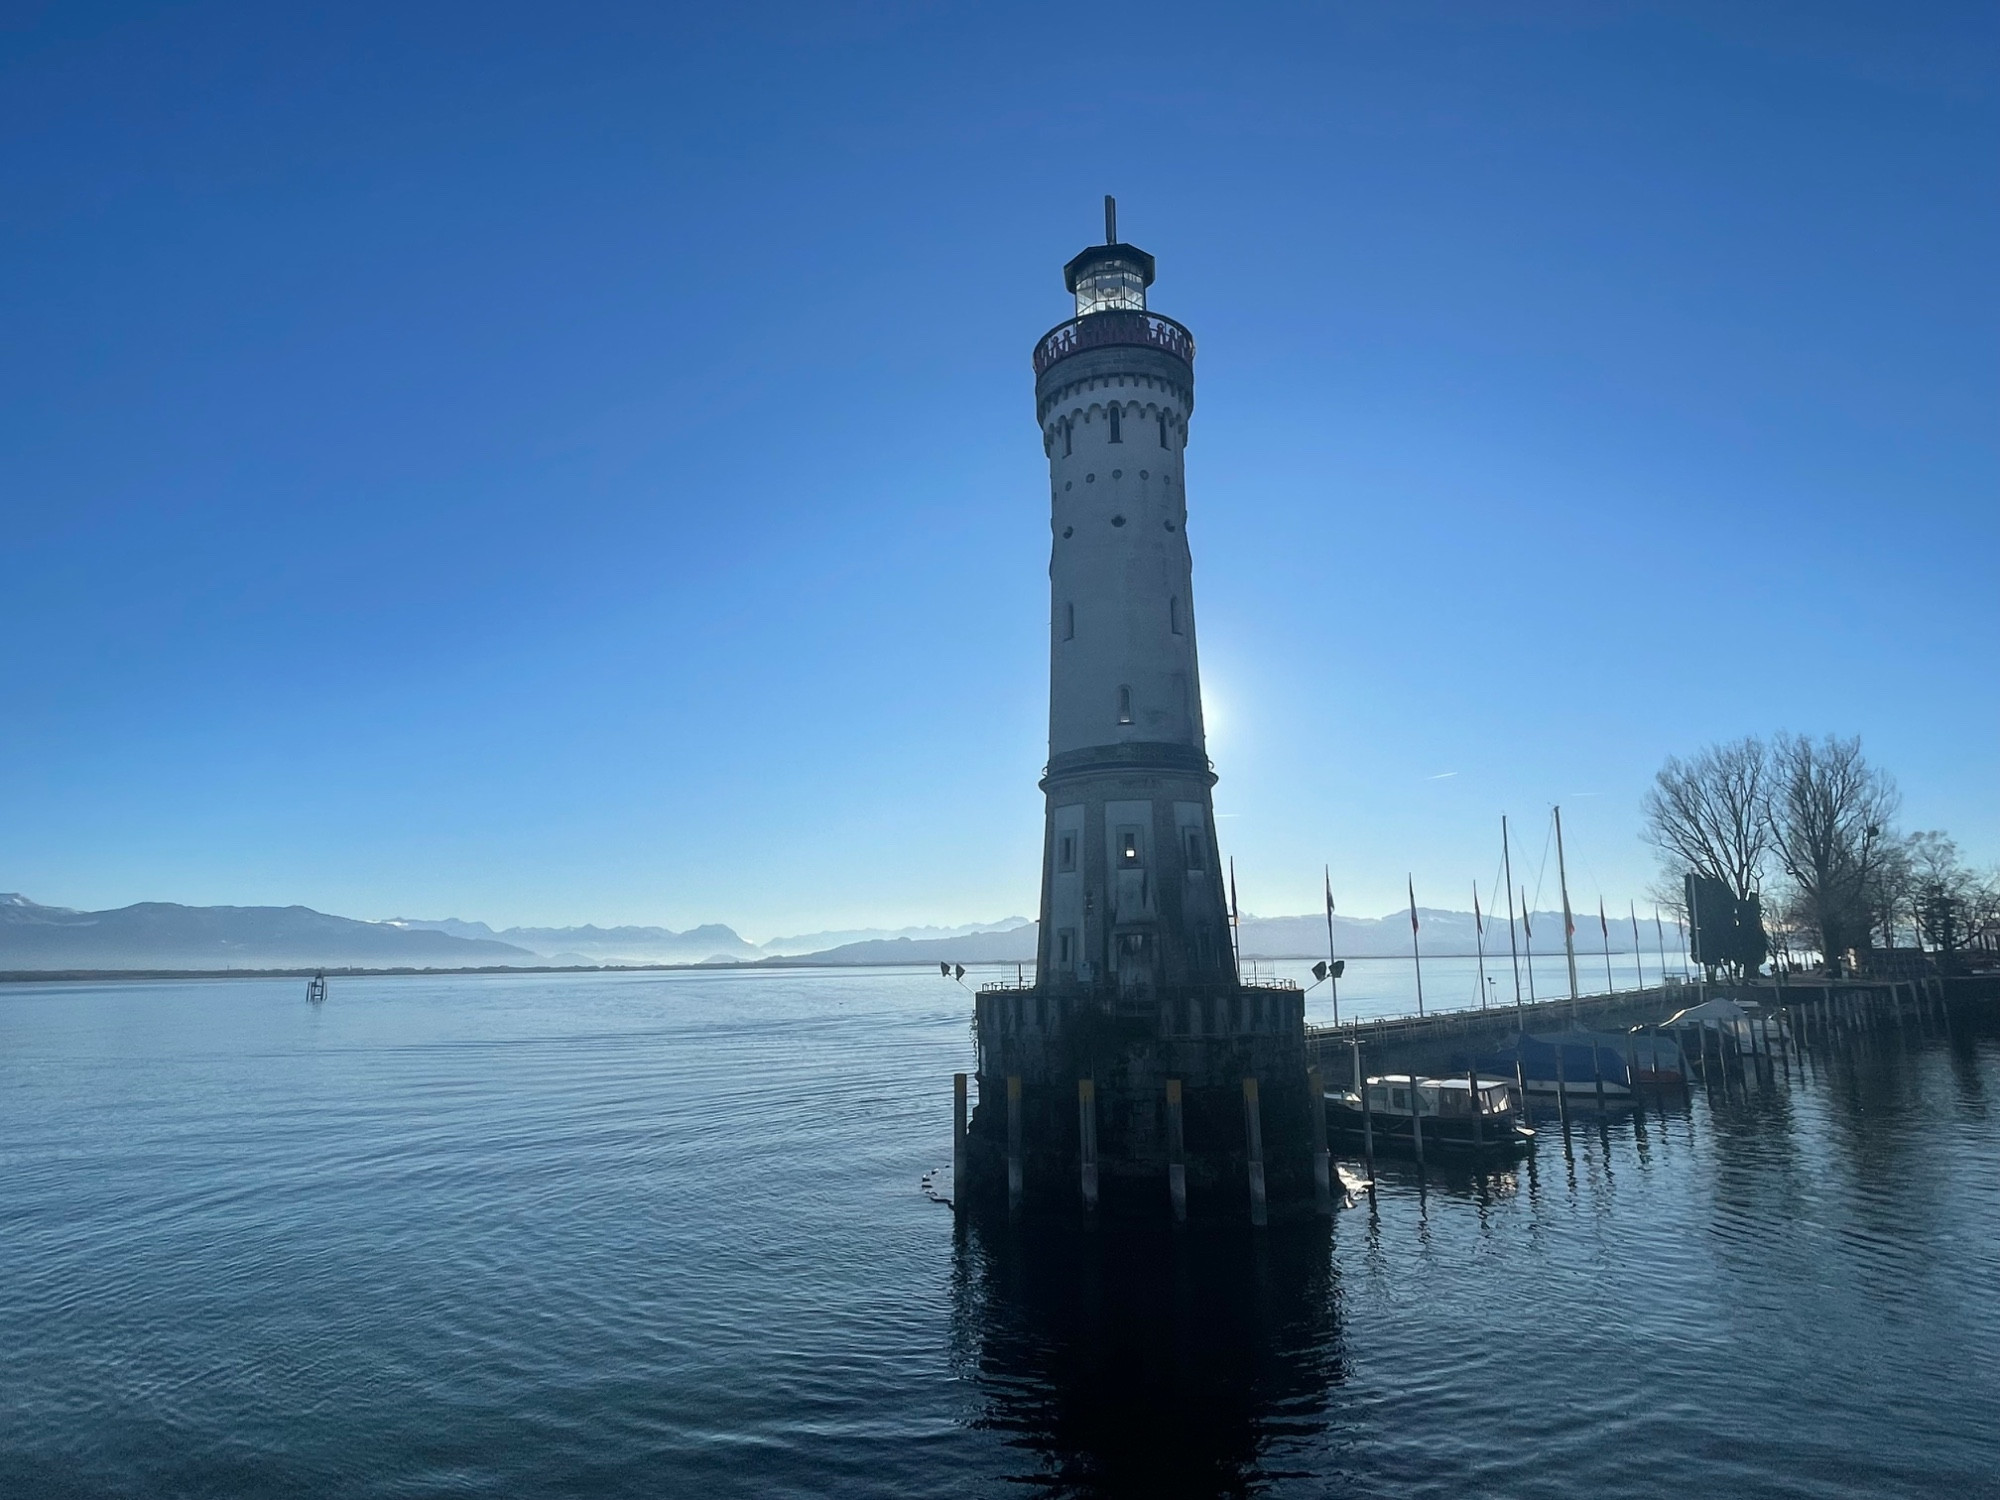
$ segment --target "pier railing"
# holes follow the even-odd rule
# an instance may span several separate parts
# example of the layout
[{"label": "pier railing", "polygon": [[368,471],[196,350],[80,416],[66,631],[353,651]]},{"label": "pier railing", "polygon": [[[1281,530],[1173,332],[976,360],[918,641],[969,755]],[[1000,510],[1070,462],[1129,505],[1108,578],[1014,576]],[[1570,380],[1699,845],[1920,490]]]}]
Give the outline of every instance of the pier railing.
[{"label": "pier railing", "polygon": [[1664,1021],[1669,1015],[1706,999],[1741,998],[1781,1008],[1817,1001],[1838,993],[1872,993],[1886,990],[1882,980],[1818,980],[1707,985],[1670,975],[1663,983],[1634,989],[1546,999],[1515,1005],[1511,1003],[1363,1019],[1334,1025],[1314,1024],[1306,1026],[1307,1050],[1315,1053],[1324,1048],[1346,1048],[1358,1040],[1364,1047],[1430,1044],[1518,1027],[1524,1030],[1619,1029],[1629,1024]]},{"label": "pier railing", "polygon": [[1667,1012],[1695,1004],[1700,991],[1693,982],[1670,978],[1665,984],[1627,990],[1525,1002],[1427,1011],[1424,1015],[1406,1014],[1345,1022],[1339,1025],[1308,1025],[1307,1046],[1329,1043],[1344,1047],[1358,1040],[1365,1046],[1410,1042],[1430,1042],[1519,1024],[1523,1029],[1546,1029],[1607,1023],[1615,1015],[1648,1006]]}]

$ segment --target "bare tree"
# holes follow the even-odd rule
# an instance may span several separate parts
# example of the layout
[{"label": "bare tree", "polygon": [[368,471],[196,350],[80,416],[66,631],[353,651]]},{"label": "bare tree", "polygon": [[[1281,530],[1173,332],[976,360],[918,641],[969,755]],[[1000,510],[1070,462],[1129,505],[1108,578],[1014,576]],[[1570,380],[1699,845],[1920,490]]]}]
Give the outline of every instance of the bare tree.
[{"label": "bare tree", "polygon": [[1646,835],[1674,874],[1674,885],[1687,869],[1725,883],[1739,901],[1756,894],[1773,844],[1768,812],[1771,788],[1771,756],[1762,740],[1747,737],[1727,744],[1705,747],[1687,760],[1670,755],[1643,798]]},{"label": "bare tree", "polygon": [[1966,866],[1956,842],[1940,830],[1914,832],[1904,843],[1910,874],[1905,886],[1907,909],[1913,912],[1920,934],[1938,954],[1947,971],[1956,968],[1962,951],[1981,943],[1993,920],[1996,895],[1992,882]]},{"label": "bare tree", "polygon": [[1828,968],[1837,973],[1845,952],[1868,944],[1884,902],[1885,851],[1900,845],[1888,828],[1901,802],[1892,779],[1864,761],[1858,737],[1842,740],[1830,735],[1821,739],[1785,734],[1778,737],[1771,752],[1771,777],[1766,807],[1772,845],[1796,892],[1801,916],[1815,933]]}]

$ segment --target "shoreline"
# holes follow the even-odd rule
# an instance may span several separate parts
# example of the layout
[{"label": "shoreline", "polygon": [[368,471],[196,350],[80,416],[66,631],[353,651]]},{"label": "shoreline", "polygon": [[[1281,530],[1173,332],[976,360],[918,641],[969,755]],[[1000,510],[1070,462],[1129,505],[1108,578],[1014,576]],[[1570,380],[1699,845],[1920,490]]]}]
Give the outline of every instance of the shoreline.
[{"label": "shoreline", "polygon": [[[142,980],[310,978],[321,973],[330,978],[427,976],[432,977],[546,974],[585,974],[718,972],[768,969],[932,969],[941,961],[934,959],[879,960],[847,962],[802,956],[687,964],[503,965],[436,967],[400,966],[374,967],[308,965],[263,968],[179,969],[175,968],[0,970],[0,984]],[[1247,963],[1314,962],[1320,954],[1244,955]],[[1014,968],[1015,960],[981,960],[963,965],[968,970]],[[1408,961],[1408,955],[1356,954],[1342,956],[1351,961]],[[1425,953],[1425,959],[1475,959],[1478,954],[1468,953]],[[1577,957],[1603,958],[1601,952],[1581,953]],[[1626,956],[1622,950],[1613,950],[1611,957]],[[1484,955],[1490,964],[1495,955]]]}]

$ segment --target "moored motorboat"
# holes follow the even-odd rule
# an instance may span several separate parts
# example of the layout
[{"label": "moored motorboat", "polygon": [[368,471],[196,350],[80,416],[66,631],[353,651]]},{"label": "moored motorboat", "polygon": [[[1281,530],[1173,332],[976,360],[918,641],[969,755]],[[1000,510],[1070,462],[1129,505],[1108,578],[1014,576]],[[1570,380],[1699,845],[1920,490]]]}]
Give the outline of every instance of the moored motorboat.
[{"label": "moored motorboat", "polygon": [[1420,1133],[1424,1152],[1513,1152],[1532,1144],[1534,1131],[1523,1123],[1520,1103],[1512,1079],[1486,1076],[1469,1077],[1438,1078],[1391,1074],[1368,1078],[1366,1105],[1354,1089],[1330,1089],[1325,1093],[1329,1125],[1351,1143],[1371,1137],[1375,1148],[1414,1149]]}]

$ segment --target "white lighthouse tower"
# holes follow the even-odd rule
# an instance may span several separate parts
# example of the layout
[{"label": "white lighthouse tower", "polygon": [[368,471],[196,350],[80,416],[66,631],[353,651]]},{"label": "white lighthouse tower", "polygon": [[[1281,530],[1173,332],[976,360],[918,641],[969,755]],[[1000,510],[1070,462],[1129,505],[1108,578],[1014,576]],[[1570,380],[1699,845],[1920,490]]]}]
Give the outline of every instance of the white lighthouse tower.
[{"label": "white lighthouse tower", "polygon": [[1155,258],[1117,238],[1114,201],[1106,198],[1106,243],[1083,250],[1063,270],[1076,312],[1035,346],[1036,410],[1050,467],[1052,520],[1049,762],[1042,782],[1047,808],[1038,977],[1050,995],[1091,991],[1160,998],[1236,985],[1217,848],[1201,707],[1183,459],[1194,401],[1194,342],[1186,327],[1147,308]]},{"label": "white lighthouse tower", "polygon": [[1325,1195],[1325,1154],[1314,1155],[1302,992],[1288,983],[1242,983],[1232,952],[1202,719],[1183,461],[1194,397],[1194,342],[1186,327],[1147,308],[1154,258],[1117,238],[1113,203],[1106,198],[1106,243],[1082,251],[1063,270],[1076,312],[1035,344],[1036,413],[1049,463],[1051,504],[1050,729],[1038,968],[1035,981],[984,985],[974,1001],[980,1101],[963,1136],[966,1202],[1058,1203],[1068,1182],[1088,1212],[1104,1202],[1185,1215],[1191,1202],[1248,1202],[1254,1223],[1272,1206]]}]

